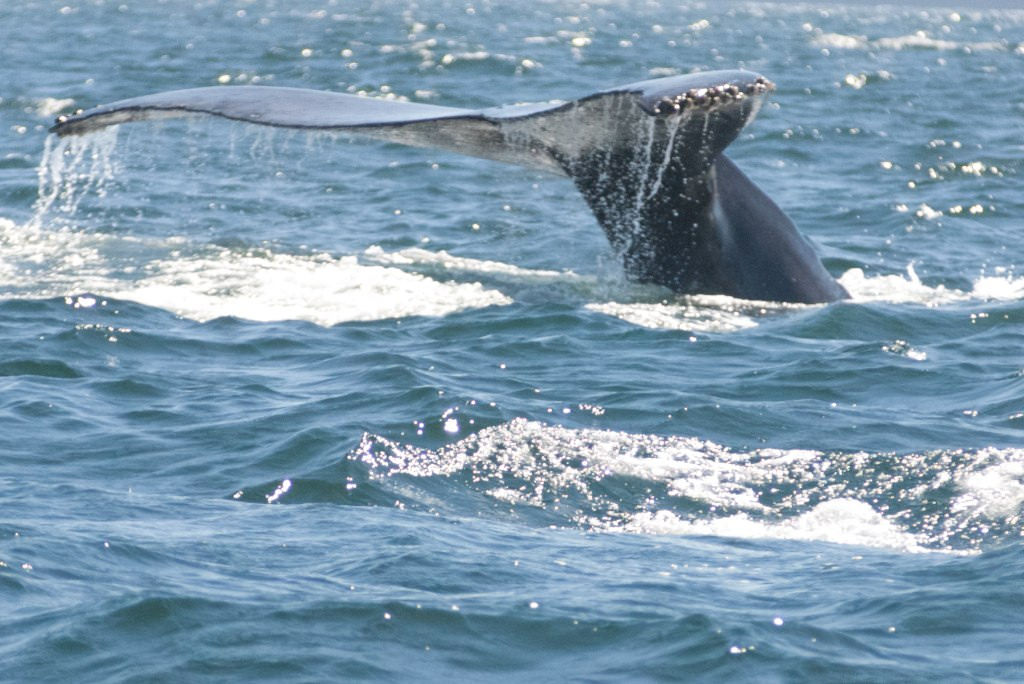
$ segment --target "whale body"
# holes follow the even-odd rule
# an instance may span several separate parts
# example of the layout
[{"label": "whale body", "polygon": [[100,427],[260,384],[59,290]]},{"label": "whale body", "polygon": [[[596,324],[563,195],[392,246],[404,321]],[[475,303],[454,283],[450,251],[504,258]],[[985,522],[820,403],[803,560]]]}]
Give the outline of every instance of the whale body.
[{"label": "whale body", "polygon": [[598,92],[576,100],[473,110],[371,98],[317,90],[264,86],[220,86],[171,91],[123,100],[59,118],[51,130],[61,136],[81,134],[126,122],[187,116],[210,115],[252,124],[298,129],[347,132],[412,146],[436,148],[537,169],[570,178],[589,205],[631,280],[664,286],[682,294],[723,294],[746,299],[809,303],[831,302],[848,297],[786,214],[725,155],[723,151],[756,115],[773,84],[760,75],[745,71],[713,71],[642,81]]}]

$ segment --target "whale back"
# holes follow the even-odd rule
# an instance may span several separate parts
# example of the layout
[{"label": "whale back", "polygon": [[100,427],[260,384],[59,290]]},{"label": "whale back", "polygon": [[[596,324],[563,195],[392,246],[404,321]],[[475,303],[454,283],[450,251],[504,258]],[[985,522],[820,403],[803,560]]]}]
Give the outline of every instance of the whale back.
[{"label": "whale back", "polygon": [[[846,296],[784,214],[721,153],[755,116],[772,84],[758,74],[742,71],[716,71],[643,81],[595,93],[576,100],[472,110],[303,89],[262,86],[225,86],[172,91],[128,99],[59,118],[52,130],[61,136],[80,134],[127,122],[187,116],[210,115],[253,124],[298,129],[347,132],[401,144],[442,149],[568,176],[583,195],[632,281],[658,284],[682,293],[720,293],[746,298],[812,302],[829,301]],[[773,252],[780,251],[779,258],[789,265],[782,274],[772,275]],[[776,239],[769,243],[755,239],[762,223]],[[744,192],[758,200],[739,202]],[[755,245],[762,253],[747,254]]]}]

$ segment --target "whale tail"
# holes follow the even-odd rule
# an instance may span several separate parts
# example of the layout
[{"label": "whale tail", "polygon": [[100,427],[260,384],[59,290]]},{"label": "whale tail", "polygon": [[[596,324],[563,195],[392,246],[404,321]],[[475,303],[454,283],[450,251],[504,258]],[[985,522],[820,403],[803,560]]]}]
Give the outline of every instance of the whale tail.
[{"label": "whale tail", "polygon": [[756,114],[772,84],[756,73],[722,70],[651,80],[606,90],[573,101],[472,110],[376,99],[315,90],[261,86],[225,86],[173,91],[124,100],[60,118],[51,130],[61,136],[81,134],[124,122],[201,115],[210,115],[260,125],[312,130],[349,132],[412,146],[438,148],[569,176],[581,192],[633,280],[661,285],[681,293],[721,293],[743,298],[814,303],[836,300],[847,296],[785,214],[722,153]]}]

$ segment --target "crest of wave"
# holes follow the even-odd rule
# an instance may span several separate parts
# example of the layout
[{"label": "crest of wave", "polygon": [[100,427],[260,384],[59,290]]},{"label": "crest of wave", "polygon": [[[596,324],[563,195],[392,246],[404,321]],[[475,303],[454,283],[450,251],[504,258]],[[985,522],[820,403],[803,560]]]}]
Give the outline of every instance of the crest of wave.
[{"label": "crest of wave", "polygon": [[407,496],[417,480],[444,478],[510,507],[542,509],[566,524],[594,531],[795,539],[886,548],[910,552],[937,550],[968,552],[1016,533],[1024,500],[1024,450],[939,451],[916,454],[831,453],[811,450],[758,449],[742,452],[699,438],[567,428],[518,418],[434,450],[418,448],[369,435],[350,457],[367,465],[374,480],[395,483]]}]

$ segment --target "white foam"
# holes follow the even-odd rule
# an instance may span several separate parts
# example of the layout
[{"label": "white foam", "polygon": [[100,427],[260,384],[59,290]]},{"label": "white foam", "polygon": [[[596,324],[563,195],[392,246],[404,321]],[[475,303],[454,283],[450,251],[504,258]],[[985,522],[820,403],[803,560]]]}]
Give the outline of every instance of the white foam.
[{"label": "white foam", "polygon": [[105,272],[109,270],[99,248],[105,240],[104,236],[91,236],[63,230],[49,230],[41,228],[34,220],[22,225],[0,216],[0,293],[28,297],[44,297],[61,296],[75,293],[74,283],[92,279],[97,272]]},{"label": "white foam", "polygon": [[978,51],[1001,51],[1009,49],[1006,44],[997,41],[977,42],[962,42],[933,38],[924,29],[905,35],[879,38],[871,40],[865,36],[823,32],[819,29],[814,29],[811,42],[815,47],[853,50],[879,49],[899,51],[907,49],[927,49],[943,51],[957,50]]},{"label": "white foam", "polygon": [[[190,248],[184,239],[151,240],[65,230],[48,230],[32,225],[20,225],[0,217],[0,294],[42,298],[66,296],[87,292],[161,308],[201,322],[228,315],[256,321],[303,320],[326,326],[343,322],[414,316],[442,316],[469,309],[506,305],[513,301],[498,291],[475,283],[445,282],[392,267],[360,264],[356,256],[304,255],[279,254],[269,250],[240,251],[215,247]],[[116,261],[105,255],[117,253]]]},{"label": "white foam", "polygon": [[868,503],[846,498],[840,498],[820,503],[809,511],[790,519],[776,522],[753,518],[742,512],[731,516],[702,520],[683,520],[670,511],[662,510],[652,513],[640,513],[625,526],[625,531],[652,534],[709,535],[751,539],[779,539],[839,544],[888,549],[904,552],[918,553],[930,551],[917,536],[905,531],[876,511]]},{"label": "white foam", "polygon": [[[788,303],[742,300],[722,295],[694,295],[658,303],[605,301],[586,304],[587,309],[618,318],[642,327],[712,333],[725,333],[756,327],[761,319],[775,314],[821,306]],[[1024,278],[1007,274],[977,277],[971,290],[967,292],[940,284],[932,286],[921,282],[912,264],[908,264],[905,274],[884,274],[869,276],[860,268],[848,269],[838,280],[849,293],[853,302],[913,303],[931,307],[974,301],[1015,301],[1024,298]]]},{"label": "white foam", "polygon": [[[573,272],[525,268],[502,262],[461,257],[443,251],[409,248],[388,253],[376,245],[364,251],[364,259],[374,263],[414,268],[425,266],[459,275],[473,274],[520,285],[567,284],[596,300],[585,305],[586,309],[623,320],[634,325],[648,328],[711,333],[725,333],[756,327],[762,318],[775,314],[817,306],[788,303],[743,300],[723,295],[706,295],[678,296],[658,302],[642,301],[617,301],[618,296],[643,297],[661,293],[659,289],[620,283],[610,287],[593,276],[580,275]],[[839,278],[854,302],[916,303],[933,306],[979,300],[1015,300],[1024,298],[1024,278],[1016,278],[1011,275],[980,276],[969,293],[940,285],[925,285],[918,276],[912,264],[908,264],[905,275],[891,274],[869,276],[860,268],[850,269]],[[608,295],[617,298],[602,301]]]},{"label": "white foam", "polygon": [[839,282],[848,290],[854,302],[865,302],[916,303],[931,307],[949,304],[980,300],[1013,301],[1024,298],[1024,279],[1007,274],[996,276],[979,276],[969,293],[942,285],[930,286],[923,283],[917,275],[912,263],[907,267],[906,276],[895,274],[868,276],[859,268],[850,269],[839,278]]},{"label": "white foam", "polygon": [[911,34],[893,37],[885,37],[872,41],[872,45],[883,49],[900,50],[911,48],[920,48],[940,50],[955,50],[961,45],[954,41],[931,38],[923,29]]},{"label": "white foam", "polygon": [[[668,495],[702,502],[712,513],[687,520],[670,509],[629,511],[629,501],[609,501],[605,513],[583,519],[584,524],[595,531],[655,534],[708,535],[817,541],[918,552],[927,550],[918,536],[906,531],[863,501],[841,496],[819,503],[809,511],[786,517],[787,511],[770,509],[760,498],[765,487],[784,486],[803,474],[829,467],[829,458],[817,451],[764,449],[739,453],[712,442],[688,437],[663,437],[596,430],[576,430],[519,419],[490,428],[434,452],[415,449],[376,438],[388,449],[366,449],[363,457],[381,476],[406,475],[418,477],[448,476],[470,469],[474,480],[490,496],[504,502],[544,508],[546,497],[563,503],[573,490],[589,502],[597,501],[593,486],[607,477],[625,477],[668,486]],[[509,488],[506,478],[528,483],[516,489]]]},{"label": "white foam", "polygon": [[974,284],[970,295],[971,299],[993,300],[1000,301],[1013,301],[1024,299],[1024,278],[1016,278],[1004,275],[1005,276],[987,276],[979,278]]},{"label": "white foam", "polygon": [[90,135],[47,138],[39,171],[39,188],[34,217],[23,226],[0,217],[0,293],[26,297],[70,296],[85,292],[143,303],[200,321],[227,316],[263,321],[280,320],[305,320],[326,326],[348,321],[415,316],[441,316],[468,309],[510,304],[511,300],[502,293],[477,283],[440,280],[385,264],[364,264],[355,255],[338,257],[325,254],[286,254],[264,249],[247,251],[192,244],[183,237],[141,238],[77,229],[75,216],[83,200],[90,195],[102,195],[116,171],[114,151],[117,139],[117,126]]},{"label": "white foam", "polygon": [[918,303],[930,306],[960,301],[966,298],[963,292],[953,289],[948,289],[941,285],[933,287],[924,284],[917,275],[911,263],[907,268],[906,276],[895,274],[867,276],[862,269],[854,268],[847,271],[839,278],[839,282],[846,288],[854,301],[868,302],[881,301],[896,303]]},{"label": "white foam", "polygon": [[952,504],[952,511],[972,518],[981,516],[989,519],[1016,518],[1024,511],[1024,450],[1001,451],[994,449],[989,449],[982,452],[981,457],[990,462],[987,466],[975,471],[969,471],[958,480],[957,485],[960,492]]},{"label": "white foam", "polygon": [[[908,454],[832,453],[801,449],[734,450],[707,440],[556,426],[519,418],[487,429],[433,451],[367,435],[356,456],[370,466],[371,476],[384,479],[399,475],[418,478],[453,477],[494,499],[512,505],[544,509],[565,516],[565,523],[592,531],[646,534],[701,535],[822,542],[914,552],[974,553],[989,533],[1015,526],[1024,509],[1024,450],[991,448],[970,452],[959,450]],[[956,487],[957,497],[941,511],[932,509],[931,492],[951,485]],[[620,481],[607,487],[609,478]]]},{"label": "white foam", "polygon": [[829,48],[852,49],[864,49],[869,45],[866,36],[850,35],[835,33],[817,33],[812,40],[812,44],[817,47]]},{"label": "white foam", "polygon": [[[714,298],[706,296],[689,298],[680,302],[643,303],[605,302],[586,304],[587,309],[623,320],[634,325],[655,329],[682,330],[696,332],[731,332],[757,326],[757,321],[748,313],[755,305],[730,298]],[[777,306],[773,304],[768,306],[774,310]]]},{"label": "white foam", "polygon": [[400,266],[417,266],[421,265],[434,266],[456,273],[472,273],[493,276],[510,276],[521,281],[542,284],[548,282],[595,283],[597,279],[578,275],[569,270],[563,271],[524,268],[498,261],[476,259],[452,255],[445,250],[432,251],[421,248],[408,248],[392,252],[386,252],[379,246],[374,245],[366,249],[363,254],[365,259],[375,263]]},{"label": "white foam", "polygon": [[[790,308],[789,304],[750,301],[715,295],[690,296],[673,302],[638,302],[600,301],[587,304],[584,308],[647,328],[683,330],[698,332],[728,332],[757,326],[755,316]],[[498,261],[475,259],[453,255],[443,250],[432,251],[421,248],[408,248],[388,253],[379,246],[372,246],[363,253],[363,259],[377,264],[416,268],[423,267],[449,272],[455,275],[475,275],[519,285],[563,284],[584,292],[594,298],[611,290],[613,295],[647,294],[655,290],[625,283],[615,284],[602,283],[597,277],[577,274],[570,270],[530,269]]]},{"label": "white foam", "polygon": [[[745,300],[723,295],[701,295],[677,296],[658,302],[617,300],[621,295],[640,298],[663,293],[660,289],[624,283],[603,283],[598,277],[577,274],[570,270],[560,271],[524,268],[498,261],[475,259],[453,255],[447,252],[412,248],[387,253],[377,245],[364,251],[364,259],[373,263],[411,267],[427,266],[457,275],[474,274],[519,285],[562,284],[571,286],[596,300],[585,305],[586,309],[617,318],[641,327],[699,332],[731,332],[756,327],[760,319],[773,314],[819,306],[792,303]],[[1012,301],[1024,298],[1024,278],[1007,274],[978,277],[971,291],[966,292],[940,284],[932,286],[921,282],[912,263],[907,266],[905,274],[884,274],[869,276],[860,268],[849,269],[838,280],[846,288],[854,302],[918,303],[928,307],[978,300]],[[603,299],[609,295],[617,299]]]},{"label": "white foam", "polygon": [[48,97],[44,97],[33,102],[36,115],[45,119],[49,119],[61,111],[68,109],[74,105],[75,101],[70,98],[63,98],[63,99]]},{"label": "white foam", "polygon": [[224,250],[208,256],[154,262],[147,267],[151,275],[125,288],[109,292],[110,296],[170,310],[179,315],[201,321],[224,316],[233,316],[256,321],[303,320],[326,326],[344,322],[415,316],[442,316],[468,309],[508,304],[512,301],[499,292],[485,288],[478,283],[446,283],[393,268],[360,265],[354,257],[307,256],[267,253],[239,254]]},{"label": "white foam", "polygon": [[976,42],[960,42],[933,38],[926,32],[920,30],[908,35],[876,39],[872,44],[878,48],[900,50],[911,48],[940,50],[944,51],[960,49],[970,51],[1000,51],[1008,49],[1005,44],[996,41]]}]

